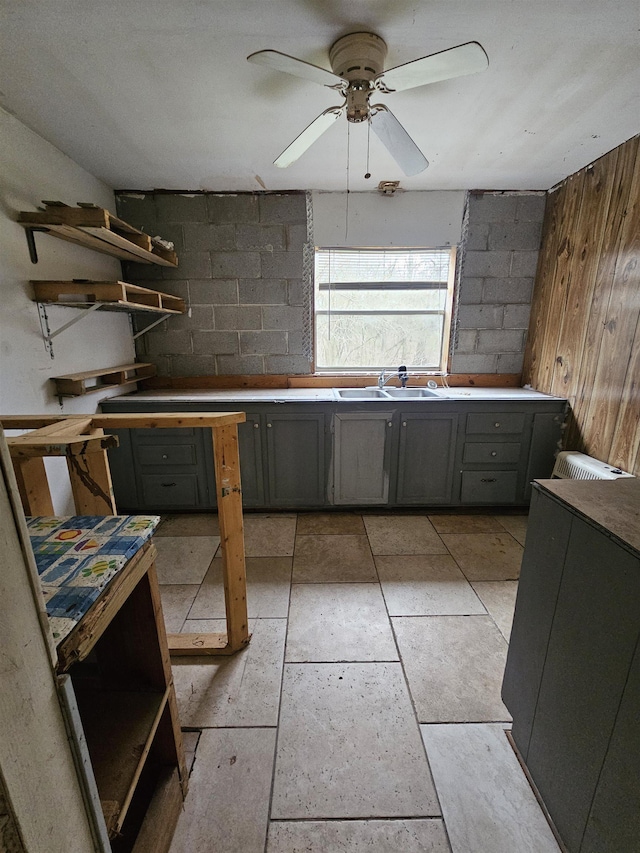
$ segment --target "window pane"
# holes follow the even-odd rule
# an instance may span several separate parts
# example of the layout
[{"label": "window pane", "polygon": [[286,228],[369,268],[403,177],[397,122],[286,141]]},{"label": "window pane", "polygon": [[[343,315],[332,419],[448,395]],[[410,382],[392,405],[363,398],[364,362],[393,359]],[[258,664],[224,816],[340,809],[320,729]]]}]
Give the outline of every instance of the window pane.
[{"label": "window pane", "polygon": [[322,289],[316,293],[316,310],[369,310],[374,311],[385,310],[389,311],[400,310],[444,310],[446,303],[447,293],[446,289],[402,290],[371,290],[367,289],[349,290],[332,290]]},{"label": "window pane", "polygon": [[410,368],[420,367],[436,369],[440,366],[440,355],[443,315],[367,315],[317,315],[316,325],[317,335],[317,367],[321,369],[341,369],[356,368],[379,369],[405,364]]},{"label": "window pane", "polygon": [[321,249],[316,252],[316,283],[337,282],[434,281],[447,283],[450,257],[449,251],[437,250],[377,250],[365,249],[357,250]]}]

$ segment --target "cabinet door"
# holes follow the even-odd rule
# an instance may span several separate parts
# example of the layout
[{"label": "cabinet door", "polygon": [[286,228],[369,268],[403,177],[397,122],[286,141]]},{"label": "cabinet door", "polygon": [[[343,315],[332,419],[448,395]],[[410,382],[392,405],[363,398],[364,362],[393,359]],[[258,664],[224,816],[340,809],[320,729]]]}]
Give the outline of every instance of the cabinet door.
[{"label": "cabinet door", "polygon": [[273,507],[316,506],[323,505],[326,500],[325,443],[325,413],[296,414],[277,411],[265,413],[268,482],[267,491],[267,505]]},{"label": "cabinet door", "polygon": [[397,504],[451,504],[456,439],[458,416],[454,414],[425,414],[400,412],[400,433],[397,488]]},{"label": "cabinet door", "polygon": [[263,462],[262,421],[261,415],[246,413],[246,422],[238,424],[238,434],[242,495],[242,503],[245,508],[263,507],[265,502],[264,489]]},{"label": "cabinet door", "polygon": [[334,420],[334,491],[333,500],[334,504],[372,505],[381,505],[388,503],[390,454],[393,411],[369,412],[337,413]]}]

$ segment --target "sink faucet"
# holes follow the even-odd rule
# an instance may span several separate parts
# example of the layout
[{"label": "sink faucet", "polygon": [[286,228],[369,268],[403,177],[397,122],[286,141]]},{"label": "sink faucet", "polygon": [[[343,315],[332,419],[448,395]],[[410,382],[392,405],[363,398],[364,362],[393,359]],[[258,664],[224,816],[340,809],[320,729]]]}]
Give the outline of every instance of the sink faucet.
[{"label": "sink faucet", "polygon": [[[401,387],[406,387],[408,377],[406,365],[401,365],[398,369],[397,375],[401,383]],[[388,379],[385,379],[386,369],[382,369],[378,377],[378,386],[381,390],[387,382],[391,380],[393,374],[389,375]]]}]

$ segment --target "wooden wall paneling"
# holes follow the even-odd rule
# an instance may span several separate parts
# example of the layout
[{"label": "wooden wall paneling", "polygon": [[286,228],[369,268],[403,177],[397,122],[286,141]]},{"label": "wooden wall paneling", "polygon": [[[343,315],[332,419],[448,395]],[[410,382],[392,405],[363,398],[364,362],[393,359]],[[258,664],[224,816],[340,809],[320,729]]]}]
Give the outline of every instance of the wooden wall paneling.
[{"label": "wooden wall paneling", "polygon": [[535,287],[532,300],[530,321],[523,367],[523,382],[529,383],[541,390],[545,385],[542,378],[543,367],[541,357],[549,323],[550,293],[554,285],[558,243],[560,235],[558,224],[559,215],[564,205],[567,189],[564,183],[560,188],[547,196],[545,215],[543,225],[543,238],[539,255]]},{"label": "wooden wall paneling", "polygon": [[614,433],[614,438],[610,453],[609,462],[640,477],[640,316],[636,328],[632,350],[622,394],[622,400]]},{"label": "wooden wall paneling", "polygon": [[559,318],[560,327],[557,350],[550,388],[552,395],[574,397],[577,388],[597,267],[599,259],[617,159],[617,151],[611,155],[600,159],[584,172],[580,206],[575,222],[570,224],[572,249],[568,276],[565,309]]}]

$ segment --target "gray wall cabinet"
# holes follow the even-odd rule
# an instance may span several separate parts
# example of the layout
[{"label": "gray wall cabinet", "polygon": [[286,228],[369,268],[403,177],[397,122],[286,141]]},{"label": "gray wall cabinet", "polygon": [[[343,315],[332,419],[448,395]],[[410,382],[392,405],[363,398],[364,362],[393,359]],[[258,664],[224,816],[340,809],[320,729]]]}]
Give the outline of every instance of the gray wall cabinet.
[{"label": "gray wall cabinet", "polygon": [[[570,504],[536,486],[532,507],[503,688],[503,699],[513,716],[513,738],[569,852],[577,853],[618,853],[640,849],[640,788],[637,781],[640,752],[637,729],[638,702],[640,698],[640,554]],[[615,483],[606,483],[610,517],[616,507]],[[640,484],[635,483],[635,519],[640,498]],[[601,490],[602,483],[586,485]]]},{"label": "gray wall cabinet", "polygon": [[[562,400],[515,402],[440,400],[436,402],[284,402],[152,402],[133,396],[107,400],[102,405],[104,412],[229,411],[245,410],[247,421],[238,427],[244,507],[248,509],[315,508],[325,506],[392,506],[523,505],[528,503],[529,473],[549,477],[566,407]],[[142,511],[206,510],[216,506],[210,433],[201,429],[182,437],[179,430],[120,430],[121,447],[109,452],[118,509]]]}]

